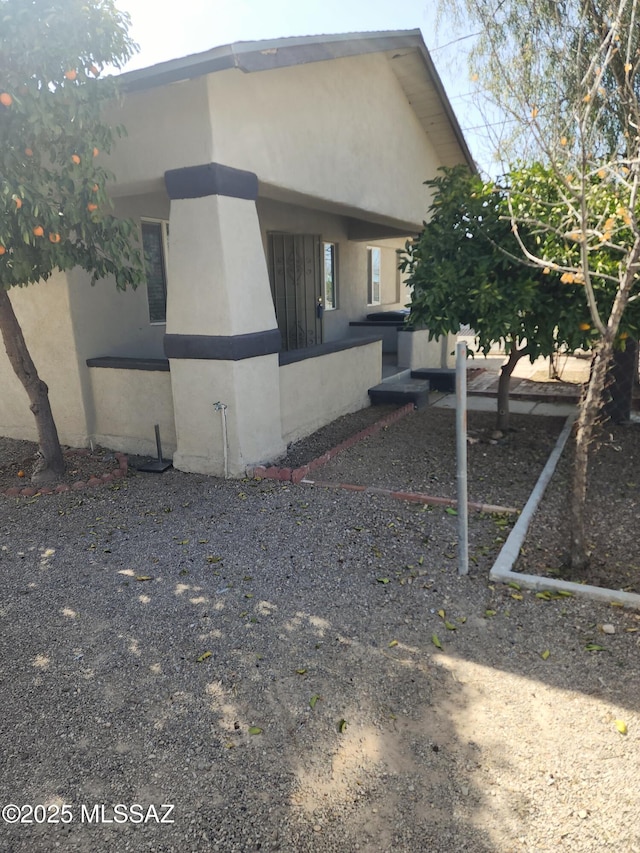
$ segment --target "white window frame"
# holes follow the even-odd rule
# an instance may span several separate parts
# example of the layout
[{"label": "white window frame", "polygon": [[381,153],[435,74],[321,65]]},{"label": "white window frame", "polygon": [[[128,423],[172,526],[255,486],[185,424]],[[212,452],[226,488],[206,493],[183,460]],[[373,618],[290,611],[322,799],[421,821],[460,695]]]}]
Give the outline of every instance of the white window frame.
[{"label": "white window frame", "polygon": [[[380,305],[381,303],[382,281],[382,261],[381,248],[368,245],[367,250],[367,305],[371,306]],[[374,258],[377,257],[377,281],[374,277]]]},{"label": "white window frame", "polygon": [[163,320],[152,320],[150,314],[151,310],[151,306],[149,302],[149,293],[147,284],[147,306],[149,314],[149,325],[156,326],[166,325],[166,305],[168,289],[168,249],[169,221],[165,219],[148,217],[142,217],[140,221],[140,243],[143,248],[142,251],[144,264],[144,250],[142,236],[142,226],[146,224],[155,225],[159,225],[162,243],[162,258],[164,278],[165,306],[165,316]]},{"label": "white window frame", "polygon": [[[322,246],[322,274],[324,306],[325,310],[336,310],[338,306],[337,279],[337,253],[338,255],[337,243],[330,241],[323,241]],[[331,300],[327,285],[327,261],[326,252],[328,247],[331,247],[331,268],[330,272],[333,293],[333,297]]]}]

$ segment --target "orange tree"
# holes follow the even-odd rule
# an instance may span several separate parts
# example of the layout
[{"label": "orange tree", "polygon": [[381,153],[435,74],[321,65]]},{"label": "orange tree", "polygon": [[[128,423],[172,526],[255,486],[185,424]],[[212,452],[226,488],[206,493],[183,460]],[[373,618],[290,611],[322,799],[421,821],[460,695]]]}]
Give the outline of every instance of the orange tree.
[{"label": "orange tree", "polygon": [[132,242],[134,223],[112,216],[106,187],[111,176],[101,163],[122,128],[113,128],[101,119],[102,105],[116,94],[114,78],[103,75],[106,68],[120,68],[137,48],[128,35],[128,16],[118,11],[111,0],[0,0],[0,329],[10,363],[25,388],[37,425],[42,463],[34,478],[42,480],[65,469],[46,384],[39,378],[9,296],[10,289],[48,279],[55,270],[64,271],[79,266],[92,273],[92,282],[111,275],[118,288],[138,285],[142,272],[139,255]]},{"label": "orange tree", "polygon": [[525,357],[533,361],[540,356],[551,356],[563,350],[570,351],[586,345],[590,326],[588,309],[580,293],[562,286],[559,276],[524,260],[512,228],[506,190],[492,182],[484,182],[464,166],[440,169],[441,174],[425,183],[434,193],[429,211],[430,218],[420,235],[406,246],[401,265],[412,291],[410,325],[426,325],[432,337],[458,332],[461,325],[469,325],[475,331],[477,350],[487,353],[494,344],[502,344],[508,356],[499,378],[497,410],[497,429],[505,430],[509,423],[509,380],[518,361]]}]

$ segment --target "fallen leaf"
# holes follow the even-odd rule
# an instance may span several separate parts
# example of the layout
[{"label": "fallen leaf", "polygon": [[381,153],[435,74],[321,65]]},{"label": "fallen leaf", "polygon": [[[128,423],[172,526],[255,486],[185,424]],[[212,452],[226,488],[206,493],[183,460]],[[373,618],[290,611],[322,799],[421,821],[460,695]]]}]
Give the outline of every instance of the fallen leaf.
[{"label": "fallen leaf", "polygon": [[541,653],[541,656],[543,660],[547,660],[549,658],[550,654],[550,650],[548,648]]},{"label": "fallen leaf", "polygon": [[297,674],[302,675],[306,674],[307,670],[306,668],[299,668],[301,669],[297,669],[296,672]]},{"label": "fallen leaf", "polygon": [[447,507],[445,510],[446,513],[450,515],[457,516],[459,512],[455,509],[451,507]]},{"label": "fallen leaf", "polygon": [[485,616],[487,617],[491,617],[495,616],[497,611],[491,609],[487,609],[486,611],[485,609]]},{"label": "fallen leaf", "polygon": [[523,599],[523,595],[513,592],[515,593],[511,593],[511,597],[515,600],[522,601]]},{"label": "fallen leaf", "polygon": [[622,720],[615,720],[615,725],[617,729],[622,735],[626,735],[628,731],[626,723]]},{"label": "fallen leaf", "polygon": [[257,735],[262,733],[263,729],[259,727],[255,726],[250,726],[247,732],[251,735]]},{"label": "fallen leaf", "polygon": [[442,650],[442,645],[436,633],[435,635],[435,632],[432,636],[432,641],[433,645]]},{"label": "fallen leaf", "polygon": [[223,558],[221,556],[211,555],[206,558],[207,562],[212,563],[216,563],[221,562]]},{"label": "fallen leaf", "polygon": [[551,598],[551,593],[548,591],[543,591],[545,592],[540,592],[536,593],[535,597],[539,599],[546,600],[550,600]]},{"label": "fallen leaf", "polygon": [[593,643],[589,643],[585,645],[585,650],[590,651],[602,651],[606,650],[605,647],[601,646],[601,645]]},{"label": "fallen leaf", "polygon": [[141,576],[136,576],[136,581],[141,582],[149,581],[153,580],[153,577],[151,576],[139,575]]},{"label": "fallen leaf", "polygon": [[309,705],[312,710],[314,709],[316,705],[318,700],[322,697],[316,694],[311,697],[309,701]]},{"label": "fallen leaf", "polygon": [[387,577],[380,577],[376,578],[377,582],[384,584],[388,584],[390,581],[391,580]]},{"label": "fallen leaf", "polygon": [[201,654],[197,659],[196,657],[196,662],[200,663],[204,661],[212,656],[212,652],[210,651],[205,651],[205,652]]},{"label": "fallen leaf", "polygon": [[391,648],[394,647],[398,645],[398,640],[393,639],[395,640],[390,641],[388,645],[390,649]]},{"label": "fallen leaf", "polygon": [[438,609],[438,615],[444,620],[446,616],[444,609],[440,609],[439,611]]},{"label": "fallen leaf", "polygon": [[183,540],[178,541],[178,544],[183,545],[189,544],[189,540],[187,539]]},{"label": "fallen leaf", "polygon": [[508,585],[509,587],[516,590],[520,590],[521,588],[521,586],[517,583],[512,581],[508,583]]},{"label": "fallen leaf", "polygon": [[456,630],[456,626],[450,622],[445,620],[444,623],[446,629],[451,631],[455,631]]},{"label": "fallen leaf", "polygon": [[339,733],[343,733],[345,732],[347,728],[347,724],[346,720],[342,719],[338,722],[338,724],[337,728]]}]

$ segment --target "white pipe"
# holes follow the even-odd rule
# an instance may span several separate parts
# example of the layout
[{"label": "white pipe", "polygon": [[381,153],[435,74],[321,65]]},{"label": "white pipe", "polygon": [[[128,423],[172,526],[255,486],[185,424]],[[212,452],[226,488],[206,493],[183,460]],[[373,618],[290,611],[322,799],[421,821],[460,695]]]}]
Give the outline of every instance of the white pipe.
[{"label": "white pipe", "polygon": [[467,445],[467,387],[466,364],[466,344],[463,340],[456,344],[456,429],[457,451],[457,499],[458,521],[458,575],[467,575],[469,570],[468,547]]},{"label": "white pipe", "polygon": [[220,411],[221,415],[223,435],[223,444],[224,478],[228,480],[228,438],[226,412],[227,405],[219,401],[214,404],[214,410]]}]

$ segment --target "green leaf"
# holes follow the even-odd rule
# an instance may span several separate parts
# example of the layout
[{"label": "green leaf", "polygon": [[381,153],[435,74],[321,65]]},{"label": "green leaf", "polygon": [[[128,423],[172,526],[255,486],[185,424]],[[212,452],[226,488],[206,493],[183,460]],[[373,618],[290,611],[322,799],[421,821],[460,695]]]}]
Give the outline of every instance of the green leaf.
[{"label": "green leaf", "polygon": [[210,651],[204,651],[200,656],[196,658],[196,662],[200,663],[203,662],[212,656],[212,652]]},{"label": "green leaf", "polygon": [[550,654],[550,650],[546,649],[541,654],[541,656],[543,660],[547,660],[549,658]]},{"label": "green leaf", "polygon": [[606,651],[605,647],[595,643],[587,643],[585,646],[585,650],[590,651]]},{"label": "green leaf", "polygon": [[312,710],[315,709],[317,702],[321,699],[321,695],[315,694],[310,698],[309,703],[309,705]]},{"label": "green leaf", "polygon": [[248,730],[249,735],[258,735],[263,733],[263,729],[259,727],[255,726],[251,726]]},{"label": "green leaf", "polygon": [[380,577],[376,578],[377,582],[383,584],[388,584],[390,581],[391,580],[387,577]]},{"label": "green leaf", "polygon": [[442,645],[440,640],[437,634],[435,633],[433,634],[432,635],[432,642],[435,647],[441,650],[443,649]]},{"label": "green leaf", "polygon": [[446,513],[453,516],[457,516],[458,512],[455,508],[451,507],[447,507],[445,510],[445,514]]},{"label": "green leaf", "polygon": [[337,725],[337,729],[339,733],[343,733],[346,732],[347,726],[347,721],[344,719],[340,719]]}]

